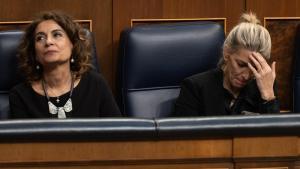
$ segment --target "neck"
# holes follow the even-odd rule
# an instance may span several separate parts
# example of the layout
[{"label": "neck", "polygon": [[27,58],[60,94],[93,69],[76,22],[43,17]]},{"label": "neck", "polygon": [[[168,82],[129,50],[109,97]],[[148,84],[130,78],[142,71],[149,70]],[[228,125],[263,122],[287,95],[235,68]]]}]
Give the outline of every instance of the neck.
[{"label": "neck", "polygon": [[72,81],[72,75],[69,66],[59,66],[61,67],[57,67],[54,69],[44,69],[43,77],[48,87],[49,86],[51,88],[64,88],[66,85],[69,86],[71,81]]}]

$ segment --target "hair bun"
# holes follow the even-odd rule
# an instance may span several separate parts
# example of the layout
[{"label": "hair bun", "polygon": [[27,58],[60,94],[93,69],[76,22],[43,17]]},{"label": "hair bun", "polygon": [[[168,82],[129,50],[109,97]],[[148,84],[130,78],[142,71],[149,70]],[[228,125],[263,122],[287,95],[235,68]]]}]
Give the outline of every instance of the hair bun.
[{"label": "hair bun", "polygon": [[240,23],[249,23],[256,24],[260,24],[260,21],[259,21],[254,13],[250,12],[251,13],[246,13],[242,14],[242,15],[240,19]]}]

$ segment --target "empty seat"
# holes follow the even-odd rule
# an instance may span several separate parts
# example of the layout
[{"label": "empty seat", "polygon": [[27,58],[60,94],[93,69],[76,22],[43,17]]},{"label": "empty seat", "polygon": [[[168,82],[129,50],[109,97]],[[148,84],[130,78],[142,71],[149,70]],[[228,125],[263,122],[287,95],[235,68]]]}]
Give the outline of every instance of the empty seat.
[{"label": "empty seat", "polygon": [[123,31],[120,37],[119,60],[117,80],[118,100],[120,108],[124,115],[131,117],[156,118],[161,117],[169,117],[173,111],[174,103],[179,94],[181,81],[188,76],[205,71],[209,69],[215,68],[221,55],[221,50],[224,39],[224,31],[222,26],[218,23],[212,22],[196,21],[198,22],[189,22],[147,25],[137,26]]}]

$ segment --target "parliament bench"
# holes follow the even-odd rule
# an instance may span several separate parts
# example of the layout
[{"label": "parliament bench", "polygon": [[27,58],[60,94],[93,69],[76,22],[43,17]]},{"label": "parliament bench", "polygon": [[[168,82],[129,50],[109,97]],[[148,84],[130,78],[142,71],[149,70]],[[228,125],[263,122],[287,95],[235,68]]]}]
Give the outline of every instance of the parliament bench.
[{"label": "parliament bench", "polygon": [[279,168],[300,168],[300,116],[296,114],[281,114],[279,115],[266,115],[244,116],[177,118],[151,119],[125,118],[85,119],[77,119],[51,120],[47,119],[35,120],[6,120],[0,121],[0,168],[108,168],[200,168],[204,169],[213,168]]}]

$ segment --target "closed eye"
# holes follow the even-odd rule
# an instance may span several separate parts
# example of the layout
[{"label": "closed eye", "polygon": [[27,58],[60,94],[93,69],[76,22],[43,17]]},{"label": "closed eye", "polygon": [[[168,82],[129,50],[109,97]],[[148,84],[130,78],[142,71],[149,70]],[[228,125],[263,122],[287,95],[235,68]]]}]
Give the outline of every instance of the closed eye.
[{"label": "closed eye", "polygon": [[238,66],[242,68],[244,67],[248,67],[247,63],[243,62],[237,62]]}]

